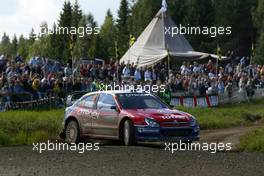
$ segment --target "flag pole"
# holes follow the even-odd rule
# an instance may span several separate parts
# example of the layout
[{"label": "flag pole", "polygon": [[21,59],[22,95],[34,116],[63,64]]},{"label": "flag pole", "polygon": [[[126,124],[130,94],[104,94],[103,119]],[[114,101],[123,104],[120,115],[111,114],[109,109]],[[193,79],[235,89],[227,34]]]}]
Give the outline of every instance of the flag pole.
[{"label": "flag pole", "polygon": [[135,43],[135,39],[133,35],[130,34],[129,37],[129,64],[130,62],[130,57],[131,51],[130,50],[134,43]]},{"label": "flag pole", "polygon": [[72,66],[72,79],[73,85],[75,81],[74,76],[74,52],[73,54],[74,46],[73,42],[74,44],[73,39],[73,35],[71,35],[71,39],[70,43],[71,41],[70,45],[70,49],[72,62],[71,68]]},{"label": "flag pole", "polygon": [[218,55],[216,63],[216,77],[218,74],[219,60],[221,60],[222,54],[221,49],[219,45],[218,43],[217,48],[217,55]]},{"label": "flag pole", "polygon": [[218,74],[218,69],[219,61],[219,57],[217,57],[216,68],[216,77]]},{"label": "flag pole", "polygon": [[169,47],[167,43],[167,50],[168,64],[168,75],[169,77],[170,69],[170,56]]},{"label": "flag pole", "polygon": [[118,60],[118,56],[117,45],[117,41],[115,41],[115,56],[116,60]]},{"label": "flag pole", "polygon": [[128,55],[129,53],[129,59],[128,64],[130,64],[130,56],[131,42],[131,34],[129,34],[129,38],[128,45],[129,43],[129,48],[128,53],[129,51]]},{"label": "flag pole", "polygon": [[253,61],[253,57],[255,56],[255,47],[253,42],[252,44],[252,49],[251,47],[252,52],[251,50],[250,64],[251,65]]},{"label": "flag pole", "polygon": [[116,72],[116,78],[119,83],[119,65],[118,52],[118,45],[116,40],[115,43],[115,55],[117,63]]}]

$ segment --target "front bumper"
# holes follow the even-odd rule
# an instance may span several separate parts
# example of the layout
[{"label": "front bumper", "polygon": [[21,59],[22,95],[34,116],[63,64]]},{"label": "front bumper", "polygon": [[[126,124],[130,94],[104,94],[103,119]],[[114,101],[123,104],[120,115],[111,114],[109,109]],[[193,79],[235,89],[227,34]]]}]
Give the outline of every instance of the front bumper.
[{"label": "front bumper", "polygon": [[155,128],[147,126],[135,125],[135,128],[136,140],[141,141],[157,141],[155,142],[162,141],[188,141],[194,141],[199,140],[199,135],[200,129],[198,125],[191,127],[192,126],[184,127],[157,127]]}]

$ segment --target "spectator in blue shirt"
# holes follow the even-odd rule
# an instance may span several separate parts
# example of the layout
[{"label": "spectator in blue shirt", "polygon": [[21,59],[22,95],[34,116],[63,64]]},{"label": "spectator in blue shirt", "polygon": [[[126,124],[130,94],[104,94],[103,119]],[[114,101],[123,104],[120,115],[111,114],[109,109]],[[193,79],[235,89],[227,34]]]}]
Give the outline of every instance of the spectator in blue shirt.
[{"label": "spectator in blue shirt", "polygon": [[137,68],[135,71],[134,76],[136,81],[141,81],[142,77],[141,79],[141,71]]},{"label": "spectator in blue shirt", "polygon": [[16,79],[18,80],[15,80],[13,87],[13,93],[18,94],[25,92],[24,91],[23,84],[19,81],[21,80]]}]

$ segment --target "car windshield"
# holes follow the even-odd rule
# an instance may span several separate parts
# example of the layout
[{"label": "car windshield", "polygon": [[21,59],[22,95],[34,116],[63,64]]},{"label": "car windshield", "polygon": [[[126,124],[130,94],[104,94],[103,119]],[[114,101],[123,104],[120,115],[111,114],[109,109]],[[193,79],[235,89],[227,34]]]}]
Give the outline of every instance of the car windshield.
[{"label": "car windshield", "polygon": [[168,108],[166,104],[165,104],[156,97],[150,94],[138,93],[124,93],[120,94],[117,94],[117,98],[120,104],[123,109],[161,109]]}]

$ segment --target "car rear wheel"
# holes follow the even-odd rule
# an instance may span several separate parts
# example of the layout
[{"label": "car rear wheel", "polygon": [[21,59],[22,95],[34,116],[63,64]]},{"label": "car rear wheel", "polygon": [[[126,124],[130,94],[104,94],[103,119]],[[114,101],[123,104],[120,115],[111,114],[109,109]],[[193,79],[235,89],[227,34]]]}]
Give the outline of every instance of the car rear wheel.
[{"label": "car rear wheel", "polygon": [[80,133],[78,123],[74,120],[72,121],[70,121],[67,126],[66,129],[66,142],[71,143],[78,143],[80,139]]},{"label": "car rear wheel", "polygon": [[123,136],[123,140],[125,145],[127,146],[134,145],[135,143],[135,131],[134,126],[131,120],[126,120],[124,123]]}]

